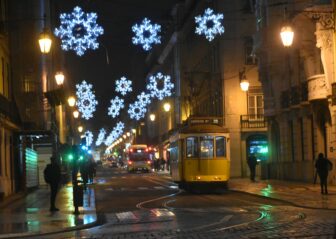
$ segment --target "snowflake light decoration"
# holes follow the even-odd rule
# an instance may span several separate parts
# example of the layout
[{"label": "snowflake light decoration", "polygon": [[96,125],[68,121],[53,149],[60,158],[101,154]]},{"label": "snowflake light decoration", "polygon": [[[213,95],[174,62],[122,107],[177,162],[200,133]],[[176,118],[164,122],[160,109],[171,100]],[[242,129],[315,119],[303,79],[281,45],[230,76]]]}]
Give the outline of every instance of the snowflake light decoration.
[{"label": "snowflake light decoration", "polygon": [[171,82],[171,77],[168,75],[164,75],[160,72],[159,72],[155,75],[150,76],[149,81],[149,82],[147,85],[147,89],[149,90],[152,97],[156,97],[160,100],[162,100],[164,98],[172,95],[172,89],[174,88],[174,84],[172,83]]},{"label": "snowflake light decoration", "polygon": [[111,105],[108,109],[108,115],[112,116],[112,118],[114,118],[118,116],[119,114],[121,109],[124,108],[124,99],[122,99],[117,96],[115,98],[111,100]]},{"label": "snowflake light decoration", "polygon": [[131,119],[140,120],[142,118],[144,118],[145,114],[147,111],[146,107],[140,102],[139,101],[135,101],[134,103],[129,105],[129,107],[128,112]]},{"label": "snowflake light decoration", "polygon": [[93,117],[93,113],[96,109],[96,105],[98,104],[97,99],[96,101],[95,96],[91,89],[92,89],[92,84],[87,84],[84,80],[81,84],[77,85],[76,86],[77,90],[76,93],[77,99],[78,99],[76,103],[79,111],[80,111],[81,115],[81,117],[87,120]]},{"label": "snowflake light decoration", "polygon": [[150,96],[151,95],[144,93],[146,92],[141,92],[137,97],[137,98],[139,102],[140,103],[145,107],[146,105],[151,103]]},{"label": "snowflake light decoration", "polygon": [[98,146],[102,144],[105,138],[106,134],[106,132],[104,128],[100,129],[97,139],[95,144],[97,145],[95,146]]},{"label": "snowflake light decoration", "polygon": [[121,134],[122,134],[125,127],[124,122],[123,124],[120,120],[113,129],[114,133],[115,132],[118,138]]},{"label": "snowflake light decoration", "polygon": [[87,130],[84,134],[84,135],[86,139],[86,145],[87,147],[91,146],[91,145],[93,141],[93,133],[91,131]]},{"label": "snowflake light decoration", "polygon": [[224,16],[223,14],[215,14],[213,10],[209,8],[207,8],[202,16],[200,15],[195,17],[195,22],[197,25],[196,30],[195,28],[195,33],[199,35],[204,35],[208,41],[212,41],[217,34],[221,35],[224,31],[224,27],[222,25],[221,20],[223,20]]},{"label": "snowflake light decoration", "polygon": [[161,31],[161,26],[157,24],[151,24],[151,20],[145,18],[140,25],[136,24],[132,26],[132,30],[135,34],[135,35],[132,39],[133,44],[136,45],[142,45],[143,49],[147,51],[151,49],[153,44],[160,44],[161,42],[161,36],[157,34]]},{"label": "snowflake light decoration", "polygon": [[106,138],[104,142],[105,145],[108,146],[112,144],[117,138],[118,137],[114,131],[112,130],[108,136]]},{"label": "snowflake light decoration", "polygon": [[55,28],[54,34],[61,39],[61,45],[62,49],[66,51],[70,50],[74,50],[78,56],[82,56],[88,48],[93,50],[98,49],[99,45],[96,38],[104,33],[103,28],[96,23],[97,17],[97,13],[84,13],[80,7],[76,6],[71,14],[63,13],[60,16],[60,20],[61,24],[59,28]]},{"label": "snowflake light decoration", "polygon": [[118,80],[116,80],[116,86],[115,91],[118,92],[123,95],[123,96],[127,94],[127,92],[132,92],[132,81],[128,80],[127,78],[123,76],[124,77],[122,77]]}]

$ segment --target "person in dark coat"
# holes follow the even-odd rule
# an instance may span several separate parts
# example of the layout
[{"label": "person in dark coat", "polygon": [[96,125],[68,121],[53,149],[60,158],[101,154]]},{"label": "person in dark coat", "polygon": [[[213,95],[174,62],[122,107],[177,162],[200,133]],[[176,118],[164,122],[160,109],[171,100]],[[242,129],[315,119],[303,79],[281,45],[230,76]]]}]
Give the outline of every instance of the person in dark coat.
[{"label": "person in dark coat", "polygon": [[318,154],[318,158],[315,164],[315,167],[319,176],[320,180],[321,192],[321,194],[328,194],[327,185],[328,172],[332,169],[332,164],[328,159],[324,157],[323,153]]},{"label": "person in dark coat", "polygon": [[247,161],[250,171],[250,180],[253,182],[255,182],[256,167],[257,163],[257,159],[254,153],[253,153],[251,154],[250,154]]},{"label": "person in dark coat", "polygon": [[60,211],[58,210],[60,209],[56,208],[55,203],[59,185],[61,180],[61,170],[59,166],[56,161],[56,158],[52,156],[50,159],[51,161],[51,163],[47,165],[46,170],[45,168],[44,174],[46,182],[50,185],[50,191],[51,189],[50,196],[50,211]]}]

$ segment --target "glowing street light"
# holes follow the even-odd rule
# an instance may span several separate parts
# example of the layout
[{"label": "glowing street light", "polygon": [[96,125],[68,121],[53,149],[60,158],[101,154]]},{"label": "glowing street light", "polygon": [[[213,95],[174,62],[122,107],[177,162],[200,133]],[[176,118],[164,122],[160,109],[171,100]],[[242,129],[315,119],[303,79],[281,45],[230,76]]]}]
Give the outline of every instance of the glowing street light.
[{"label": "glowing street light", "polygon": [[83,132],[83,126],[78,126],[78,131],[79,133]]},{"label": "glowing street light", "polygon": [[163,106],[164,110],[164,111],[169,112],[171,108],[171,107],[170,103],[166,102],[166,104],[165,102]]},{"label": "glowing street light", "polygon": [[242,81],[241,79],[240,86],[242,91],[248,91],[249,87],[249,83],[247,79],[243,79]]},{"label": "glowing street light", "polygon": [[57,72],[55,75],[56,84],[59,86],[63,85],[65,77],[63,73],[61,72]]},{"label": "glowing street light", "polygon": [[151,113],[149,117],[152,122],[155,121],[156,116],[154,116],[156,115],[152,113],[152,115]]},{"label": "glowing street light", "polygon": [[290,47],[292,45],[294,36],[294,32],[291,26],[287,25],[286,25],[282,27],[281,30],[280,34],[282,42],[285,47]]},{"label": "glowing street light", "polygon": [[76,118],[76,120],[79,116],[79,112],[76,110],[72,112],[74,113],[73,114],[74,118]]},{"label": "glowing street light", "polygon": [[38,42],[39,40],[40,51],[44,54],[46,54],[50,52],[52,41],[50,36],[47,30],[48,29],[44,29],[42,33],[41,33]]},{"label": "glowing street light", "polygon": [[76,102],[76,101],[75,97],[71,96],[70,96],[67,101],[68,101],[68,105],[71,107],[75,106]]}]

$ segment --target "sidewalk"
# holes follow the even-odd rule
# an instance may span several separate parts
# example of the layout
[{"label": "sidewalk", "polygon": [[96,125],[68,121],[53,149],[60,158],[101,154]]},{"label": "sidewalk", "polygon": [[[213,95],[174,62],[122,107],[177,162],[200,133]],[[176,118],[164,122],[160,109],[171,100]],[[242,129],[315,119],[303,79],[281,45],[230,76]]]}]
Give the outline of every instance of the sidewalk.
[{"label": "sidewalk", "polygon": [[95,225],[97,221],[94,190],[90,186],[84,194],[84,207],[80,207],[80,214],[77,216],[73,214],[74,209],[73,204],[72,186],[64,186],[60,191],[57,196],[56,206],[61,210],[57,212],[49,212],[49,190],[47,186],[41,186],[40,188],[33,192],[19,198],[9,203],[0,204],[0,238],[14,238],[54,233],[86,228]]},{"label": "sidewalk", "polygon": [[234,178],[229,180],[229,189],[233,191],[237,191],[244,192],[252,194],[276,199],[288,202],[296,206],[309,208],[320,209],[336,209],[336,186],[328,185],[328,195],[322,195],[320,192],[320,187],[319,183],[315,184],[302,183],[298,182],[283,181],[277,180],[257,180],[256,182],[252,182],[248,179],[242,178]]}]

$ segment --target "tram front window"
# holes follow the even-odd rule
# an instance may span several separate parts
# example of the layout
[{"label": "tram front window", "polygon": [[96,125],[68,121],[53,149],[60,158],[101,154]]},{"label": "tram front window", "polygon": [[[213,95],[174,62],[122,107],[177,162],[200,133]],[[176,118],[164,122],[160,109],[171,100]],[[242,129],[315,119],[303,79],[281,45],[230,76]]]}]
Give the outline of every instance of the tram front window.
[{"label": "tram front window", "polygon": [[204,137],[200,137],[201,154],[201,158],[213,158],[214,156],[214,137],[212,136],[202,136]]},{"label": "tram front window", "polygon": [[217,136],[219,137],[216,137],[216,157],[225,157],[226,155],[226,141],[225,137],[221,136]]},{"label": "tram front window", "polygon": [[187,158],[194,158],[198,157],[198,142],[197,137],[188,137],[186,140],[186,146]]}]

